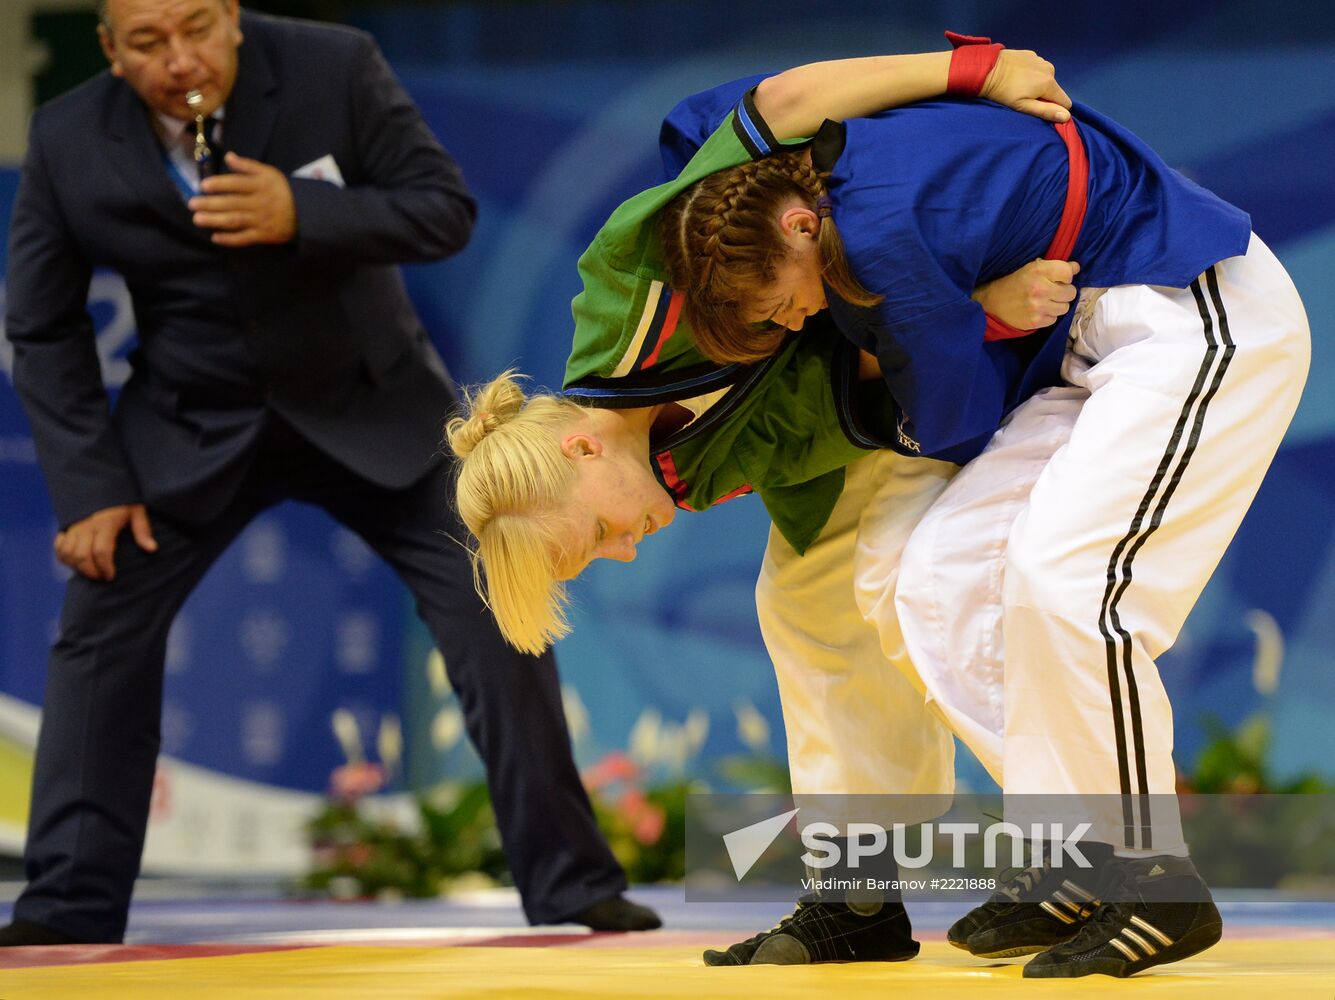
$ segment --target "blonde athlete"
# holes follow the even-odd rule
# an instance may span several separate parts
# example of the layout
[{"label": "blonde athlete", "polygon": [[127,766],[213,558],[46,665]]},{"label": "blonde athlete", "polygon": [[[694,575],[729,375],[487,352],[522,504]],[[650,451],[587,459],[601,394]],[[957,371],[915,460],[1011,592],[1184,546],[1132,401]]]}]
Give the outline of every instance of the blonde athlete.
[{"label": "blonde athlete", "polygon": [[[741,142],[717,143],[674,182],[636,197],[618,209],[580,262],[586,290],[575,302],[576,335],[566,379],[566,398],[585,404],[582,411],[548,398],[525,406],[515,387],[502,380],[473,398],[474,419],[453,425],[452,440],[466,459],[459,483],[460,509],[478,541],[493,607],[513,643],[539,649],[565,630],[557,579],[573,575],[592,557],[630,558],[636,542],[666,524],[673,513],[662,489],[681,507],[697,510],[753,489],[762,497],[781,535],[799,550],[814,543],[844,487],[844,466],[890,442],[893,407],[885,385],[857,350],[817,322],[786,341],[779,355],[756,366],[710,364],[699,354],[680,315],[680,295],[666,284],[658,236],[658,210],[690,181],[748,155]],[[780,672],[794,789],[799,793],[948,792],[953,784],[953,740],[900,673],[886,668],[864,710],[880,712],[876,739],[860,739],[862,750],[832,754],[835,733],[862,722],[860,716],[841,718],[842,700],[814,711],[802,686]],[[784,135],[810,135],[828,115],[852,115],[944,92],[952,58],[943,53],[816,64],[779,76],[783,89],[760,95]],[[705,957],[711,964],[904,958],[917,952],[898,899],[860,913],[839,902],[804,902],[778,932]],[[1043,326],[1070,307],[1072,265],[1051,261],[1024,267],[1020,285],[1003,281],[979,290],[980,300],[1018,326]],[[1008,51],[971,89],[1006,105],[1059,121],[1068,101],[1053,79],[1051,66],[1030,53]],[[930,471],[905,478],[917,504],[904,503],[906,527],[954,469],[943,462],[898,460]],[[835,668],[850,676],[881,662],[873,631],[869,642],[844,646],[847,657],[867,656],[863,668],[847,660]],[[579,504],[566,503],[572,484],[579,492]],[[799,98],[815,84],[820,100]]]},{"label": "blonde athlete", "polygon": [[[456,493],[460,516],[477,540],[479,582],[507,639],[521,649],[540,649],[568,630],[560,581],[572,579],[597,557],[632,562],[640,542],[672,523],[678,505],[692,510],[684,484],[725,499],[754,489],[782,511],[784,494],[842,470],[841,462],[860,468],[868,449],[889,444],[873,430],[877,409],[888,410],[876,361],[852,349],[822,320],[815,321],[776,360],[747,373],[764,377],[730,381],[699,420],[688,408],[700,405],[698,369],[666,378],[609,380],[594,403],[543,393],[526,395],[512,370],[466,396],[467,414],[453,419],[447,429],[450,446],[461,461]],[[830,961],[893,961],[915,957],[919,948],[897,891],[865,900],[808,898],[777,929],[723,951],[706,951],[707,964],[801,964]],[[928,713],[902,674],[889,667],[881,673],[877,704],[898,714],[885,724],[896,732],[880,765],[856,791],[947,792],[954,774],[950,732]],[[790,762],[795,788],[808,809],[825,809],[847,774],[832,773],[825,734],[844,721],[821,712],[802,712],[801,692],[780,679],[790,741],[804,741]],[[989,310],[1018,324],[1038,322],[1074,290],[1052,280],[1052,262],[1038,261],[976,293]],[[944,462],[903,458],[883,449],[875,454],[894,460],[908,484],[896,512],[905,533],[957,468]],[[897,875],[887,858],[877,875],[888,881]],[[838,512],[826,531],[837,537],[844,529]],[[841,617],[857,613],[849,591]],[[829,649],[830,660],[850,651]],[[859,474],[849,481],[854,496]]]}]

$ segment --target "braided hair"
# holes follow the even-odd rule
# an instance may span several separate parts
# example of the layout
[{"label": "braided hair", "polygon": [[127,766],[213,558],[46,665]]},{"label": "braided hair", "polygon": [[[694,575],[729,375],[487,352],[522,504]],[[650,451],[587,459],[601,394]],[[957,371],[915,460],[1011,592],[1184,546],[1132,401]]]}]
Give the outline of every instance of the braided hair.
[{"label": "braided hair", "polygon": [[756,362],[776,353],[788,332],[782,327],[745,323],[741,314],[747,303],[775,279],[787,252],[777,220],[785,205],[796,199],[806,204],[822,218],[817,243],[823,281],[844,300],[859,306],[875,305],[882,298],[869,292],[850,273],[842,241],[830,215],[825,179],[800,152],[775,154],[712,174],[680,194],[666,206],[659,222],[669,283],[685,292],[683,315],[690,325],[702,354],[719,363]]}]

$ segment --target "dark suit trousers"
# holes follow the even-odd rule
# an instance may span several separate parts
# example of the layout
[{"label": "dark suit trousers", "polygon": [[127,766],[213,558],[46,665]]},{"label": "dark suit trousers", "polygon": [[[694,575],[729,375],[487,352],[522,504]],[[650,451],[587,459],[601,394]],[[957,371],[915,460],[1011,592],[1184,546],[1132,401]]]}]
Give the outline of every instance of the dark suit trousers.
[{"label": "dark suit trousers", "polygon": [[124,531],[116,555],[117,578],[109,583],[72,577],[49,667],[25,859],[28,886],[14,907],[14,915],[90,942],[117,942],[123,937],[133,885],[139,869],[158,750],[166,638],[173,617],[208,568],[257,513],[287,498],[316,504],[356,532],[396,570],[415,596],[419,613],[441,649],[471,737],[484,762],[503,846],[530,922],[556,922],[626,888],[625,876],[599,832],[572,758],[553,656],[523,656],[505,645],[474,589],[466,554],[439,532],[464,537],[448,510],[449,470],[445,462],[408,490],[394,491],[370,484],[306,444],[286,424],[272,417],[259,452],[239,493],[218,518],[200,527],[153,517],[158,552],[144,554]]}]

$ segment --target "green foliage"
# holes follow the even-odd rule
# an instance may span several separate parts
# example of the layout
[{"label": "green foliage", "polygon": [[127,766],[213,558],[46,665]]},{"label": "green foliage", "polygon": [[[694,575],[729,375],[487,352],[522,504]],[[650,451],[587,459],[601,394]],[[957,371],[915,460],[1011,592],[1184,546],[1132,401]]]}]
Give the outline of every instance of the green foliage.
[{"label": "green foliage", "polygon": [[1330,784],[1317,774],[1306,773],[1281,781],[1274,777],[1268,762],[1272,741],[1272,724],[1268,715],[1258,712],[1245,719],[1233,730],[1215,715],[1203,719],[1203,727],[1211,738],[1197,758],[1194,773],[1180,780],[1182,790],[1202,793],[1262,793],[1309,794],[1332,790]]},{"label": "green foliage", "polygon": [[786,762],[778,758],[762,754],[749,755],[734,755],[721,759],[717,766],[719,774],[725,784],[742,792],[755,793],[791,794],[790,773]]}]

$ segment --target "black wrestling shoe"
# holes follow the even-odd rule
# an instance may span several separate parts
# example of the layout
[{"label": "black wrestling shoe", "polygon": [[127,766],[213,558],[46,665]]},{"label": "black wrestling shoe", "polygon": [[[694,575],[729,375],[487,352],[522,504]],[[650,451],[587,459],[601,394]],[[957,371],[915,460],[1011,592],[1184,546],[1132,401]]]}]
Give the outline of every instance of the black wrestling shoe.
[{"label": "black wrestling shoe", "polygon": [[1086,886],[1093,885],[1089,870],[1069,867],[1058,869],[1046,864],[1024,869],[1011,869],[1004,873],[1001,887],[985,902],[954,923],[946,934],[948,942],[978,957],[993,959],[1017,957],[1043,951],[1072,938],[1097,909],[1098,902]]},{"label": "black wrestling shoe", "polygon": [[569,922],[585,925],[596,931],[615,931],[628,932],[653,930],[662,927],[662,920],[655,911],[618,895],[596,902],[569,918]]},{"label": "black wrestling shoe", "polygon": [[78,943],[76,939],[43,925],[21,920],[16,920],[0,929],[0,947],[14,947],[64,945]]},{"label": "black wrestling shoe", "polygon": [[804,896],[793,912],[771,929],[731,946],[724,951],[706,950],[703,956],[705,964],[711,966],[762,964],[804,964],[863,961],[902,961],[916,957],[921,946],[912,939],[910,920],[901,902],[844,903],[822,902]]},{"label": "black wrestling shoe", "polygon": [[1177,961],[1203,951],[1220,940],[1223,922],[1208,890],[1188,858],[1163,856],[1143,859],[1113,859],[1100,894],[1107,900],[1071,940],[1053,947],[1031,960],[1023,969],[1025,978],[1072,978],[1095,974],[1124,978],[1159,964]]}]

